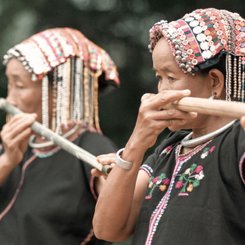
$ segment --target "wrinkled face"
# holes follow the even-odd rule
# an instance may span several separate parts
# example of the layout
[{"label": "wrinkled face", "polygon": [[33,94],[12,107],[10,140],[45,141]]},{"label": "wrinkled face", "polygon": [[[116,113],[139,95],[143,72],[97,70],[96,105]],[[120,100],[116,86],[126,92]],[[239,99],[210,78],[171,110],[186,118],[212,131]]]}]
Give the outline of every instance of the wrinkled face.
[{"label": "wrinkled face", "polygon": [[22,63],[18,60],[13,58],[7,63],[6,70],[6,75],[8,79],[8,94],[7,99],[10,103],[14,105],[24,112],[29,113],[36,113],[38,117],[37,118],[38,121],[41,122],[42,106],[42,101],[41,97],[42,89],[42,83],[39,81],[33,82],[31,79],[31,74],[23,67]]},{"label": "wrinkled face", "polygon": [[[162,37],[157,43],[152,53],[153,65],[158,81],[158,91],[171,90],[179,90],[190,89],[192,97],[209,98],[212,94],[212,87],[209,76],[199,75],[194,76],[190,74],[186,74],[181,70],[176,61],[173,55],[169,45],[167,41]],[[203,116],[199,115],[197,120],[195,120],[195,125],[190,121],[187,128],[190,126],[193,128],[198,125],[198,120],[203,120],[204,118]]]},{"label": "wrinkled face", "polygon": [[198,75],[185,74],[180,68],[177,63],[174,57],[167,41],[163,38],[161,38],[156,45],[153,51],[152,57],[153,61],[153,67],[156,73],[156,76],[158,80],[158,91],[165,90],[174,90],[191,89],[191,96],[196,97],[200,97],[207,98],[211,96],[211,89],[210,85],[207,81],[207,77],[202,76]]}]

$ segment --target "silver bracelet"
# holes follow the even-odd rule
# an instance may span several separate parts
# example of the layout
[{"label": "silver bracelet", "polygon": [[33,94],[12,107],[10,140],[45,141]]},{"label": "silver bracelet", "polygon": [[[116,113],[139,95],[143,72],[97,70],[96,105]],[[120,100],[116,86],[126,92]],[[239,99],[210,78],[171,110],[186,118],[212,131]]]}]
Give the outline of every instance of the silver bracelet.
[{"label": "silver bracelet", "polygon": [[122,152],[123,152],[125,148],[123,148],[117,151],[115,161],[118,166],[126,170],[130,170],[132,167],[133,163],[125,160],[121,158]]}]

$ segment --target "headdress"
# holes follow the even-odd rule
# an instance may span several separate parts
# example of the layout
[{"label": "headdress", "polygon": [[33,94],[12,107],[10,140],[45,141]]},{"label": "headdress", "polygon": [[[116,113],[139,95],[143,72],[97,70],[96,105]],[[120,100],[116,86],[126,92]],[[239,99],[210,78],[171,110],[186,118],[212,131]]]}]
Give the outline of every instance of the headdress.
[{"label": "headdress", "polygon": [[[52,28],[36,34],[10,49],[4,57],[4,65],[12,58],[17,58],[32,75],[32,81],[42,81],[42,124],[59,133],[61,130],[61,125],[65,125],[69,122],[81,122],[89,128],[100,131],[98,115],[98,92],[99,88],[109,87],[110,85],[119,86],[119,79],[117,69],[114,63],[107,52],[86,38],[82,33],[77,30],[69,28]],[[53,104],[51,126],[49,118],[49,108],[48,104],[49,98],[49,84],[52,83],[52,94]]]},{"label": "headdress", "polygon": [[169,22],[163,20],[155,24],[150,30],[150,43],[149,47],[151,52],[160,38],[163,37],[168,41],[179,67],[186,73],[190,73],[195,74],[196,72],[212,66],[218,63],[222,55],[226,55],[226,100],[232,100],[245,102],[245,21],[239,14],[230,12],[226,10],[220,10],[212,8],[206,9],[198,9],[175,21]]}]

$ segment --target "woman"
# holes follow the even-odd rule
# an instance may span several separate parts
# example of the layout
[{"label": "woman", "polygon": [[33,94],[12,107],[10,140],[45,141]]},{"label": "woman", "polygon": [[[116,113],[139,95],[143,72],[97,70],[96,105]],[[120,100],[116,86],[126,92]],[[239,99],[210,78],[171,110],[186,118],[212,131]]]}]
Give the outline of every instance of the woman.
[{"label": "woman", "polygon": [[8,119],[1,132],[3,147],[0,162],[0,244],[10,245],[52,245],[105,244],[104,241],[97,240],[94,236],[92,226],[92,217],[96,200],[96,189],[90,173],[91,168],[86,164],[40,136],[34,135],[30,127],[35,120],[95,155],[113,151],[116,149],[113,143],[101,133],[98,115],[98,92],[119,86],[119,79],[115,64],[104,50],[93,43],[77,30],[69,28],[53,28],[36,34],[10,49],[4,57],[8,82],[8,93],[7,100],[25,113],[14,116]]},{"label": "woman", "polygon": [[[237,14],[224,10],[210,8],[196,10],[173,22],[161,21],[155,24],[150,31],[150,48],[152,52],[153,67],[158,81],[158,93],[143,95],[135,127],[124,149],[119,150],[115,156],[111,154],[98,157],[99,161],[104,164],[117,163],[109,175],[97,202],[93,223],[96,237],[112,241],[122,241],[134,233],[133,244],[165,244],[169,245],[186,244],[191,245],[244,244],[245,240],[245,190],[244,186],[245,182],[245,116],[240,122],[224,116],[203,115],[192,112],[186,112],[171,108],[173,103],[187,96],[245,102],[245,45],[244,41],[245,29],[245,21]],[[156,149],[154,153],[141,165],[142,160],[147,149],[154,145],[159,134],[167,128],[173,131]]]}]

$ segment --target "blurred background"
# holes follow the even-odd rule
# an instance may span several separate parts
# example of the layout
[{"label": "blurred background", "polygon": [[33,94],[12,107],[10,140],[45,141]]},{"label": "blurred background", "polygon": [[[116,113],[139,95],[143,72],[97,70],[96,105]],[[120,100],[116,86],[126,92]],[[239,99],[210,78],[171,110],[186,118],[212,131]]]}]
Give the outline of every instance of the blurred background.
[{"label": "blurred background", "polygon": [[[214,1],[208,0],[136,0],[0,0],[0,54],[1,58],[9,48],[33,34],[47,28],[64,26],[76,28],[83,32],[86,36],[97,44],[101,46],[111,55],[118,67],[121,81],[121,87],[113,92],[104,97],[100,98],[100,116],[101,126],[104,134],[110,137],[119,147],[123,147],[132,131],[136,118],[141,96],[146,92],[156,92],[157,83],[152,69],[151,56],[148,50],[148,36],[149,30],[154,23],[162,19],[166,19],[170,21],[181,17],[186,13],[198,8],[214,7],[221,8],[240,13],[245,18],[245,7],[244,0],[218,0]],[[0,97],[6,97],[6,80],[3,66],[0,62]],[[0,112],[0,126],[1,128],[5,120],[4,112]]]},{"label": "blurred background", "polygon": [[[100,114],[101,126],[104,133],[114,140],[114,141],[120,148],[125,144],[133,128],[136,118],[141,96],[146,92],[156,92],[157,83],[152,69],[151,56],[148,50],[148,36],[149,30],[154,23],[162,19],[173,20],[182,16],[186,13],[198,8],[210,7],[223,8],[231,11],[238,12],[244,17],[245,15],[245,7],[244,0],[219,0],[215,1],[207,0],[176,0],[174,1],[168,0],[56,0],[0,0],[0,56],[2,57],[9,48],[33,34],[47,28],[64,26],[76,28],[80,30],[90,39],[105,49],[112,56],[118,67],[121,80],[121,87],[113,92],[101,98],[100,99]],[[1,61],[0,66],[0,97],[6,97],[6,79],[4,73],[4,68]],[[3,112],[0,113],[0,128],[5,121]]]}]

